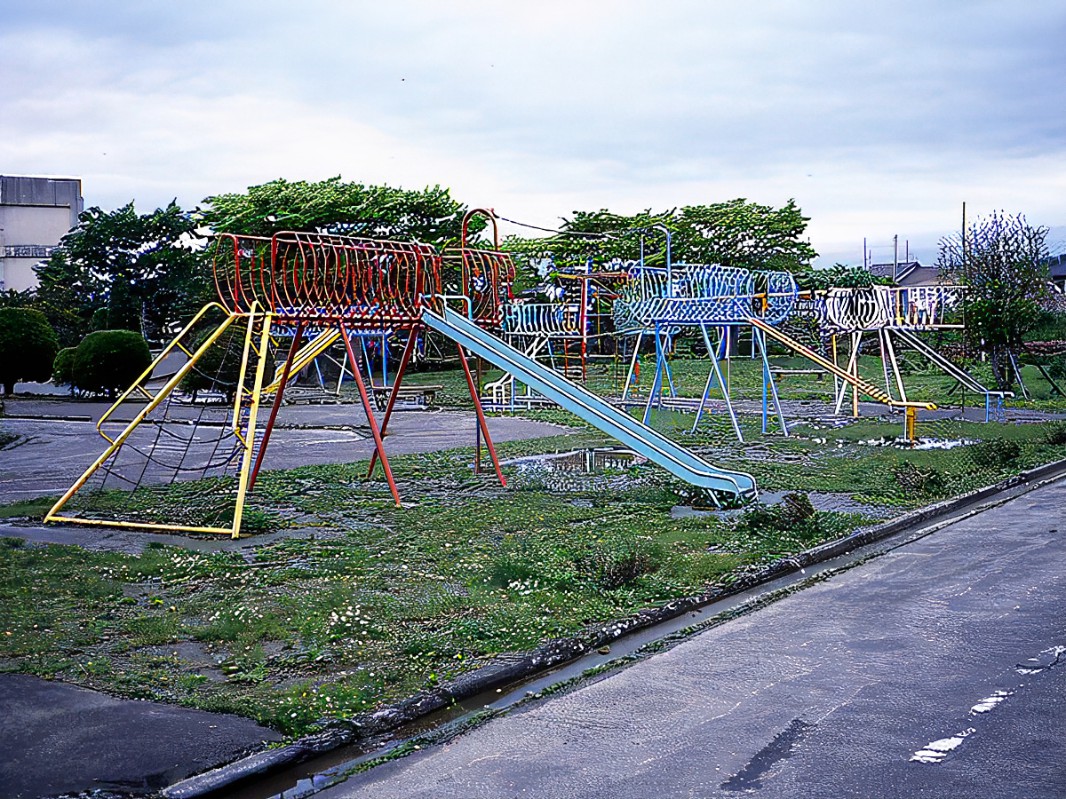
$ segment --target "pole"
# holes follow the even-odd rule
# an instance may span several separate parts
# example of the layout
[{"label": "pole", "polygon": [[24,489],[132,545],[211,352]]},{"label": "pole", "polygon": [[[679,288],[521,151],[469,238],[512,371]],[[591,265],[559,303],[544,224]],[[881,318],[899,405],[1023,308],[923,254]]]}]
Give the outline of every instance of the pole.
[{"label": "pole", "polygon": [[898,272],[898,234],[893,236],[894,246],[893,276],[893,283],[897,282]]}]

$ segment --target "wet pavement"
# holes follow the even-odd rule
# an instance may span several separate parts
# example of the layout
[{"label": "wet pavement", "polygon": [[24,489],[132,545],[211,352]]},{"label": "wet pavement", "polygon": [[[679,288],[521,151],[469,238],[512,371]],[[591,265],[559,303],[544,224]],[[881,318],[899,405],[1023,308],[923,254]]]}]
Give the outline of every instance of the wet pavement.
[{"label": "wet pavement", "polygon": [[675,647],[608,676],[486,724],[450,742],[384,765],[319,794],[324,799],[347,797],[624,797],[671,796],[728,797],[751,793],[766,797],[1049,797],[1066,795],[1066,618],[1062,611],[1066,597],[1066,480],[1058,480],[792,594],[760,610],[715,626]]},{"label": "wet pavement", "polygon": [[245,718],[186,709],[159,703],[116,699],[97,692],[24,675],[0,674],[0,782],[0,796],[4,799],[30,799],[91,790],[143,794],[154,792],[189,774],[201,772],[280,739],[280,735]]}]

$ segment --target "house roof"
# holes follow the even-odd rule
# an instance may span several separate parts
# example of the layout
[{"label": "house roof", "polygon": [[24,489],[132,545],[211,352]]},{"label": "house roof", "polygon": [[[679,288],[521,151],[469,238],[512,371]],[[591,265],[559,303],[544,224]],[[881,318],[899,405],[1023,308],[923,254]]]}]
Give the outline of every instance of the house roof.
[{"label": "house roof", "polygon": [[[912,261],[903,261],[896,263],[888,263],[872,264],[867,270],[876,277],[894,278],[896,283],[900,285],[909,285],[935,283],[938,272],[936,267],[923,267],[918,260]],[[912,274],[917,272],[921,282],[916,284],[908,279]]]},{"label": "house roof", "polygon": [[1061,255],[1052,256],[1047,259],[1049,270],[1049,275],[1051,279],[1066,279],[1066,254],[1059,254]]}]

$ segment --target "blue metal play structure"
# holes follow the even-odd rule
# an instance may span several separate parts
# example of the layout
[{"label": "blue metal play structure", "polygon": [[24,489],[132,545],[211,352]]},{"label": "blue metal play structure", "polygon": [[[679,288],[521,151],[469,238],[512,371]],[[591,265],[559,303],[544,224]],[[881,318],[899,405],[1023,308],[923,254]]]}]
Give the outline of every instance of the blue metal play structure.
[{"label": "blue metal play structure", "polygon": [[754,352],[763,363],[763,430],[767,429],[771,409],[776,413],[782,432],[787,433],[787,427],[770,367],[766,341],[767,331],[791,314],[798,293],[795,282],[790,273],[769,271],[756,272],[740,268],[697,264],[670,264],[665,267],[653,268],[637,265],[631,270],[631,281],[624,289],[622,299],[615,303],[615,327],[621,332],[636,335],[637,341],[623,393],[625,399],[632,384],[640,342],[648,334],[655,344],[655,372],[644,413],[645,423],[649,420],[652,406],[660,402],[665,388],[674,397],[675,392],[667,354],[671,351],[673,339],[684,330],[694,328],[700,331],[711,364],[704,391],[697,408],[693,431],[697,427],[713,388],[720,388],[737,439],[743,440],[721,362],[740,326],[751,326]]}]

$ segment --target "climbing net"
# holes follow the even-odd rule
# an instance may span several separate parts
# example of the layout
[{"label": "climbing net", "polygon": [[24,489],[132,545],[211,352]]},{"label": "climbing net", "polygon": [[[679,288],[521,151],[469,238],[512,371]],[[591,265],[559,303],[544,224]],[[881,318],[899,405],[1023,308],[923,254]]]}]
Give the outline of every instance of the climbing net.
[{"label": "climbing net", "polygon": [[[261,386],[267,366],[277,361],[278,345],[261,315],[235,317],[216,304],[206,307],[165,350],[148,371],[107,410],[96,425],[107,448],[97,465],[71,490],[68,502],[61,502],[64,520],[214,532],[228,531],[232,527],[240,473],[254,420],[252,400],[257,378]],[[177,489],[164,495],[158,487],[178,483]]]}]

